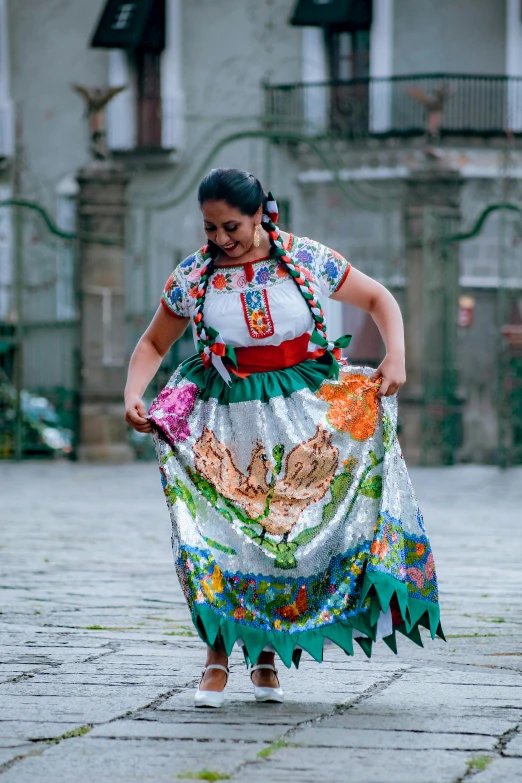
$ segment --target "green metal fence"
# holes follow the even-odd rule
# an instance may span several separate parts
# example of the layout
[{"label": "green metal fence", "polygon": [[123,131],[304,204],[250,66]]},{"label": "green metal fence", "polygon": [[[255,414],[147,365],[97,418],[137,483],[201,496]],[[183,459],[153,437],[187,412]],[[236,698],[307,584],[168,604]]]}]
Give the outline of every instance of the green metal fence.
[{"label": "green metal fence", "polygon": [[57,227],[40,205],[27,201],[15,200],[0,203],[0,223],[2,230],[0,297],[0,458],[44,457],[55,456],[69,457],[74,455],[77,440],[78,334],[78,302],[75,269],[75,241],[72,234]]}]

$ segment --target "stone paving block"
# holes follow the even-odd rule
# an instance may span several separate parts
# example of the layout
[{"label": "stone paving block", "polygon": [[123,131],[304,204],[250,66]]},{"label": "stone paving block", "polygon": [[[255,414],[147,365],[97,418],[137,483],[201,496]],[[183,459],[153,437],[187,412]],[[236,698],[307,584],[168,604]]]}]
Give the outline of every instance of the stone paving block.
[{"label": "stone paving block", "polygon": [[492,750],[497,742],[496,737],[443,732],[399,731],[384,731],[377,727],[364,730],[357,728],[332,728],[327,720],[316,726],[299,731],[293,736],[292,741],[310,747],[335,748],[333,747],[403,750],[435,750],[439,749],[481,751]]},{"label": "stone paving block", "polygon": [[20,757],[24,757],[35,751],[34,745],[26,745],[18,744],[20,745],[5,747],[0,747],[0,767]]},{"label": "stone paving block", "polygon": [[517,725],[520,719],[520,712],[516,710],[511,711],[511,716],[503,711],[498,710],[498,716],[473,713],[464,714],[459,711],[445,712],[416,710],[414,707],[407,711],[384,711],[377,706],[373,707],[371,701],[340,715],[336,715],[326,720],[328,727],[344,728],[351,730],[359,728],[364,729],[372,729],[378,726],[381,730],[392,731],[414,731],[440,733],[460,733],[474,735],[481,735],[497,737]]},{"label": "stone paving block", "polygon": [[484,771],[480,772],[471,779],[476,783],[519,783],[522,779],[522,759],[514,758],[503,758],[496,757],[487,767]]},{"label": "stone paving block", "polygon": [[287,701],[283,704],[279,705],[264,703],[257,704],[252,699],[240,701],[234,703],[226,702],[226,706],[219,711],[199,709],[195,712],[192,700],[194,696],[190,695],[184,702],[185,706],[177,710],[166,710],[158,708],[154,710],[144,710],[140,712],[139,719],[157,721],[163,723],[181,723],[196,720],[200,723],[218,723],[222,725],[238,725],[251,724],[256,727],[266,725],[279,727],[278,731],[284,732],[285,727],[292,727],[304,722],[312,720],[323,714],[324,704],[308,705],[303,706],[298,702],[291,703]]},{"label": "stone paving block", "polygon": [[[504,755],[509,756],[516,756],[522,758],[522,733],[519,733],[511,739],[507,745],[504,751]],[[521,716],[521,720],[519,724],[519,729],[522,725],[522,714]]]},{"label": "stone paving block", "polygon": [[188,771],[196,772],[205,769],[231,774],[239,763],[256,758],[257,753],[265,746],[261,743],[226,743],[149,740],[113,740],[87,737],[67,740],[56,746],[50,747],[39,756],[33,756],[23,760],[2,774],[2,783],[39,783],[43,780],[64,783],[172,783],[179,775]]},{"label": "stone paving block", "polygon": [[[154,465],[102,466],[33,463],[29,484],[26,480],[27,465],[4,465],[0,477],[5,533],[2,554],[2,677],[14,672],[32,674],[16,683],[0,683],[0,766],[21,751],[37,754],[14,764],[0,778],[14,783],[171,782],[183,770],[220,769],[247,783],[302,783],[349,779],[356,783],[455,783],[465,774],[468,760],[490,753],[500,737],[520,722],[522,651],[522,543],[518,520],[522,497],[522,469],[499,474],[495,469],[469,467],[413,470],[413,479],[434,548],[442,594],[443,619],[448,642],[426,640],[423,651],[399,635],[399,658],[379,643],[369,661],[359,649],[352,659],[336,648],[328,649],[321,666],[304,654],[299,671],[280,669],[287,700],[283,705],[255,704],[240,650],[234,649],[226,705],[221,711],[194,710],[193,694],[204,660],[204,648],[197,636],[178,635],[191,629],[191,621],[172,566],[169,521]],[[479,783],[520,779],[520,740],[513,738],[504,753],[475,777]],[[264,761],[256,754],[279,736],[304,747],[279,749]],[[51,745],[40,740],[61,736],[88,724],[97,724],[90,734]],[[127,731],[141,732],[140,739],[125,739]],[[24,537],[18,532],[21,515],[24,519]]]},{"label": "stone paving block", "polygon": [[123,720],[97,727],[90,733],[90,737],[101,737],[119,739],[144,739],[187,740],[248,742],[269,743],[276,739],[281,733],[281,726],[256,725],[255,720],[231,725],[217,721],[201,723],[198,722],[199,715],[192,713],[191,718],[182,723],[160,723],[156,721],[144,720]]},{"label": "stone paving block", "polygon": [[38,740],[47,740],[59,737],[65,733],[78,728],[79,723],[75,721],[67,722],[63,721],[59,722],[52,722],[24,720],[0,720],[0,745],[2,745],[5,738],[12,737],[16,739],[17,744]]},{"label": "stone paving block", "polygon": [[246,766],[231,778],[238,783],[284,783],[291,780],[297,780],[301,783],[317,783],[318,779],[328,783],[332,781],[350,781],[356,783],[454,783],[467,771],[466,759],[469,754],[459,751],[427,750],[361,750],[334,748],[327,751],[307,747],[299,748],[288,747],[280,749],[267,759],[256,764]]}]

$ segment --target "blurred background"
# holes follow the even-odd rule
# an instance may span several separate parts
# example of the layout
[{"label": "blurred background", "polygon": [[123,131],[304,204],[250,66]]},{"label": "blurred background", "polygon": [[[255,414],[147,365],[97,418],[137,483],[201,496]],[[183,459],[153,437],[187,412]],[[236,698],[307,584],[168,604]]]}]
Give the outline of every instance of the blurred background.
[{"label": "blurred background", "polygon": [[[200,179],[212,166],[235,166],[253,171],[278,199],[282,228],[328,244],[391,289],[404,310],[409,381],[401,393],[400,436],[406,458],[413,464],[493,463],[505,467],[522,461],[522,0],[239,0],[0,0],[0,459],[35,457],[119,461],[152,456],[150,438],[130,434],[123,422],[122,393],[129,354],[156,309],[163,286],[174,266],[205,242],[195,194]],[[329,334],[354,333],[348,356],[352,363],[378,365],[384,348],[369,316],[328,302]],[[147,394],[149,402],[179,362],[194,351],[190,333],[172,349]]]}]

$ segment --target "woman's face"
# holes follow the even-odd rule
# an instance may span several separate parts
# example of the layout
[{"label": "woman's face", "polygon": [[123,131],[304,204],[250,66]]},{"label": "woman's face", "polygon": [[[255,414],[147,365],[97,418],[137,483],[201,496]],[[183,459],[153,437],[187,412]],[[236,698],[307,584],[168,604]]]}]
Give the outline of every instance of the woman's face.
[{"label": "woman's face", "polygon": [[253,216],[244,215],[236,208],[221,200],[210,200],[203,203],[201,209],[207,238],[220,248],[224,253],[232,258],[238,258],[252,249],[255,226],[261,222],[262,208]]}]

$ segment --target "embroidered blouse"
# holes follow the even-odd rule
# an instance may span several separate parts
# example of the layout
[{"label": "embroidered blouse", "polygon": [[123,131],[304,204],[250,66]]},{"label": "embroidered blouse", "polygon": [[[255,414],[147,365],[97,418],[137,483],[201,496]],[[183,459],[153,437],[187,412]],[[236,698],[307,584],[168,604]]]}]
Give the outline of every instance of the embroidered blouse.
[{"label": "embroidered blouse", "polygon": [[[235,348],[256,345],[279,345],[313,330],[313,319],[303,297],[283,265],[273,259],[262,259],[252,262],[226,266],[217,265],[209,281],[205,303],[205,323],[218,330],[225,343]],[[349,262],[330,248],[306,237],[300,238],[291,236],[285,249],[296,261],[317,292],[318,299],[329,297],[342,286],[350,270]],[[184,318],[192,316],[203,254],[199,250],[179,264],[167,281],[160,302],[172,316]]]}]

